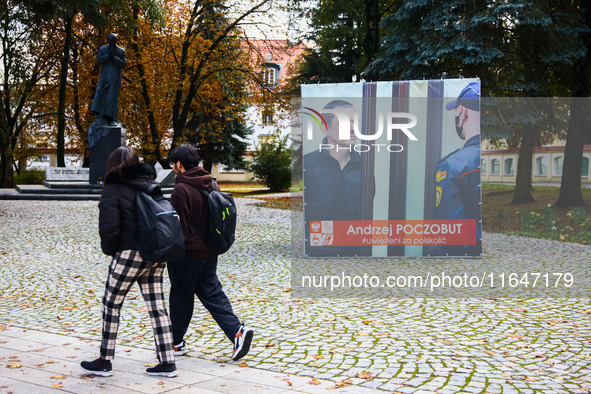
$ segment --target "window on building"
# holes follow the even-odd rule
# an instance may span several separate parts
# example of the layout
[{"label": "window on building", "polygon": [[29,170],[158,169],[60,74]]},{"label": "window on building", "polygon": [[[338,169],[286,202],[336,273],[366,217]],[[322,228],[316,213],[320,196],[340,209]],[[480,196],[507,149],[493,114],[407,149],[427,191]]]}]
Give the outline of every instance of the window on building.
[{"label": "window on building", "polygon": [[261,122],[263,126],[268,126],[273,124],[273,109],[270,107],[264,107],[261,113],[261,118],[262,116]]},{"label": "window on building", "polygon": [[491,162],[491,170],[490,174],[493,175],[499,175],[500,173],[500,160],[498,159],[492,159]]},{"label": "window on building", "polygon": [[218,164],[218,171],[220,174],[223,173],[227,173],[242,174],[246,173],[246,171],[237,169],[234,169],[230,167],[228,167],[222,164]]},{"label": "window on building", "polygon": [[514,175],[514,159],[512,158],[508,158],[504,160],[504,175],[506,175],[510,176]]},{"label": "window on building", "polygon": [[263,70],[262,75],[263,82],[267,85],[272,86],[276,84],[276,69],[272,67],[267,67]]},{"label": "window on building", "polygon": [[582,161],[581,176],[584,177],[588,177],[589,175],[589,158],[585,156],[583,156]]},{"label": "window on building", "polygon": [[561,156],[557,157],[556,156],[553,160],[553,175],[556,176],[562,176],[563,161],[563,157]]},{"label": "window on building", "polygon": [[534,175],[537,176],[546,176],[547,174],[547,166],[546,157],[543,156],[535,158],[535,162]]},{"label": "window on building", "polygon": [[487,175],[487,160],[485,159],[481,159],[480,167],[481,167],[480,171],[482,175]]}]

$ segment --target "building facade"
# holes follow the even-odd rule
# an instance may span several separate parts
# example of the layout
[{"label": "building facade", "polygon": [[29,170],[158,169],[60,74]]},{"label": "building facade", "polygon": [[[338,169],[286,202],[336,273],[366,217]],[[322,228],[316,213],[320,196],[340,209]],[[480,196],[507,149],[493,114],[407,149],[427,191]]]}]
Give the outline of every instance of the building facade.
[{"label": "building facade", "polygon": [[[504,150],[481,150],[481,178],[482,182],[500,183],[516,183],[516,178],[518,155],[518,149],[508,149]],[[532,183],[548,183],[560,185],[562,175],[562,171],[564,156],[564,146],[535,147],[532,162]],[[582,184],[591,184],[590,171],[591,145],[584,145],[583,158],[581,173],[581,180]]]}]

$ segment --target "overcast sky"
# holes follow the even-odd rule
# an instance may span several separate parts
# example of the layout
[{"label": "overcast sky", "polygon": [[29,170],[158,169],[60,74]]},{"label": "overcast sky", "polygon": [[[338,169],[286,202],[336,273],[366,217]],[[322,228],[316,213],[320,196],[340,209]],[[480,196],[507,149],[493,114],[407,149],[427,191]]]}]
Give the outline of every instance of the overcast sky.
[{"label": "overcast sky", "polygon": [[[248,38],[261,39],[265,38],[270,39],[285,39],[296,40],[301,38],[300,30],[305,29],[307,25],[306,21],[299,18],[290,18],[289,12],[285,8],[286,0],[271,0],[271,3],[260,9],[265,12],[259,12],[250,16],[241,24]],[[234,6],[237,11],[236,16],[252,7],[261,1],[246,0],[234,0]]]}]

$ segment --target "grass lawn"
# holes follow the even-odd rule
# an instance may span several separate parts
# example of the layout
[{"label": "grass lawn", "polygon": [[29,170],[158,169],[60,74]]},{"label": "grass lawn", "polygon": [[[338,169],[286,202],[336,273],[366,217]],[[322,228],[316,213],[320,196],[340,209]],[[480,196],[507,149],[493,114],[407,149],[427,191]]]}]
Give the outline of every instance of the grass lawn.
[{"label": "grass lawn", "polygon": [[[532,193],[535,201],[527,204],[511,204],[514,189],[513,185],[483,184],[482,192],[483,212],[483,231],[522,235],[526,236],[587,244],[591,244],[591,189],[583,189],[584,206],[580,208],[558,208],[553,205],[558,200],[559,188],[546,186],[534,186]],[[302,197],[297,197],[292,200],[289,196],[283,197],[263,197],[270,192],[262,184],[220,184],[224,191],[231,191],[234,196],[243,197],[252,197],[262,199],[260,206],[283,209],[293,209],[301,209],[302,203]]]},{"label": "grass lawn", "polygon": [[511,204],[513,196],[514,185],[483,184],[482,192],[483,210],[483,231],[508,233],[587,244],[591,243],[591,189],[583,189],[584,206],[579,208],[565,208],[553,207],[559,196],[559,187],[533,186],[532,196],[536,201],[524,204]]}]

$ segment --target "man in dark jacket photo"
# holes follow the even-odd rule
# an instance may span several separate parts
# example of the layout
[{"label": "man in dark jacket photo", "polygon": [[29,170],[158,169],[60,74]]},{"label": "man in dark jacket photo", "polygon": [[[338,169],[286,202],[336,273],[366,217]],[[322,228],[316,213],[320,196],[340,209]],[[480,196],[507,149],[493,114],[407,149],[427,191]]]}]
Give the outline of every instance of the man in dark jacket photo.
[{"label": "man in dark jacket photo", "polygon": [[[200,159],[196,148],[186,143],[174,148],[168,159],[176,175],[174,188],[171,197],[171,203],[181,219],[185,242],[185,258],[167,264],[171,285],[170,298],[169,297],[175,355],[185,355],[188,351],[184,338],[193,315],[194,295],[198,297],[201,302],[234,345],[233,360],[237,360],[245,356],[249,351],[254,331],[244,326],[234,313],[230,302],[223,290],[222,285],[216,273],[218,258],[206,243],[208,232],[209,208],[206,198],[199,189],[211,190],[213,177],[199,165]],[[215,184],[216,190],[220,189]]]},{"label": "man in dark jacket photo", "polygon": [[361,252],[358,246],[312,246],[309,225],[310,221],[357,220],[361,219],[362,197],[363,192],[362,183],[362,162],[360,154],[352,148],[357,141],[354,131],[353,121],[356,111],[351,103],[341,100],[333,100],[323,108],[339,110],[346,114],[350,121],[348,138],[342,139],[339,134],[339,121],[334,114],[328,113],[324,115],[328,126],[326,130],[322,130],[325,136],[322,142],[322,148],[304,155],[304,184],[305,188],[304,199],[305,206],[304,210],[307,236],[306,255],[312,257],[337,256],[354,256]]}]

